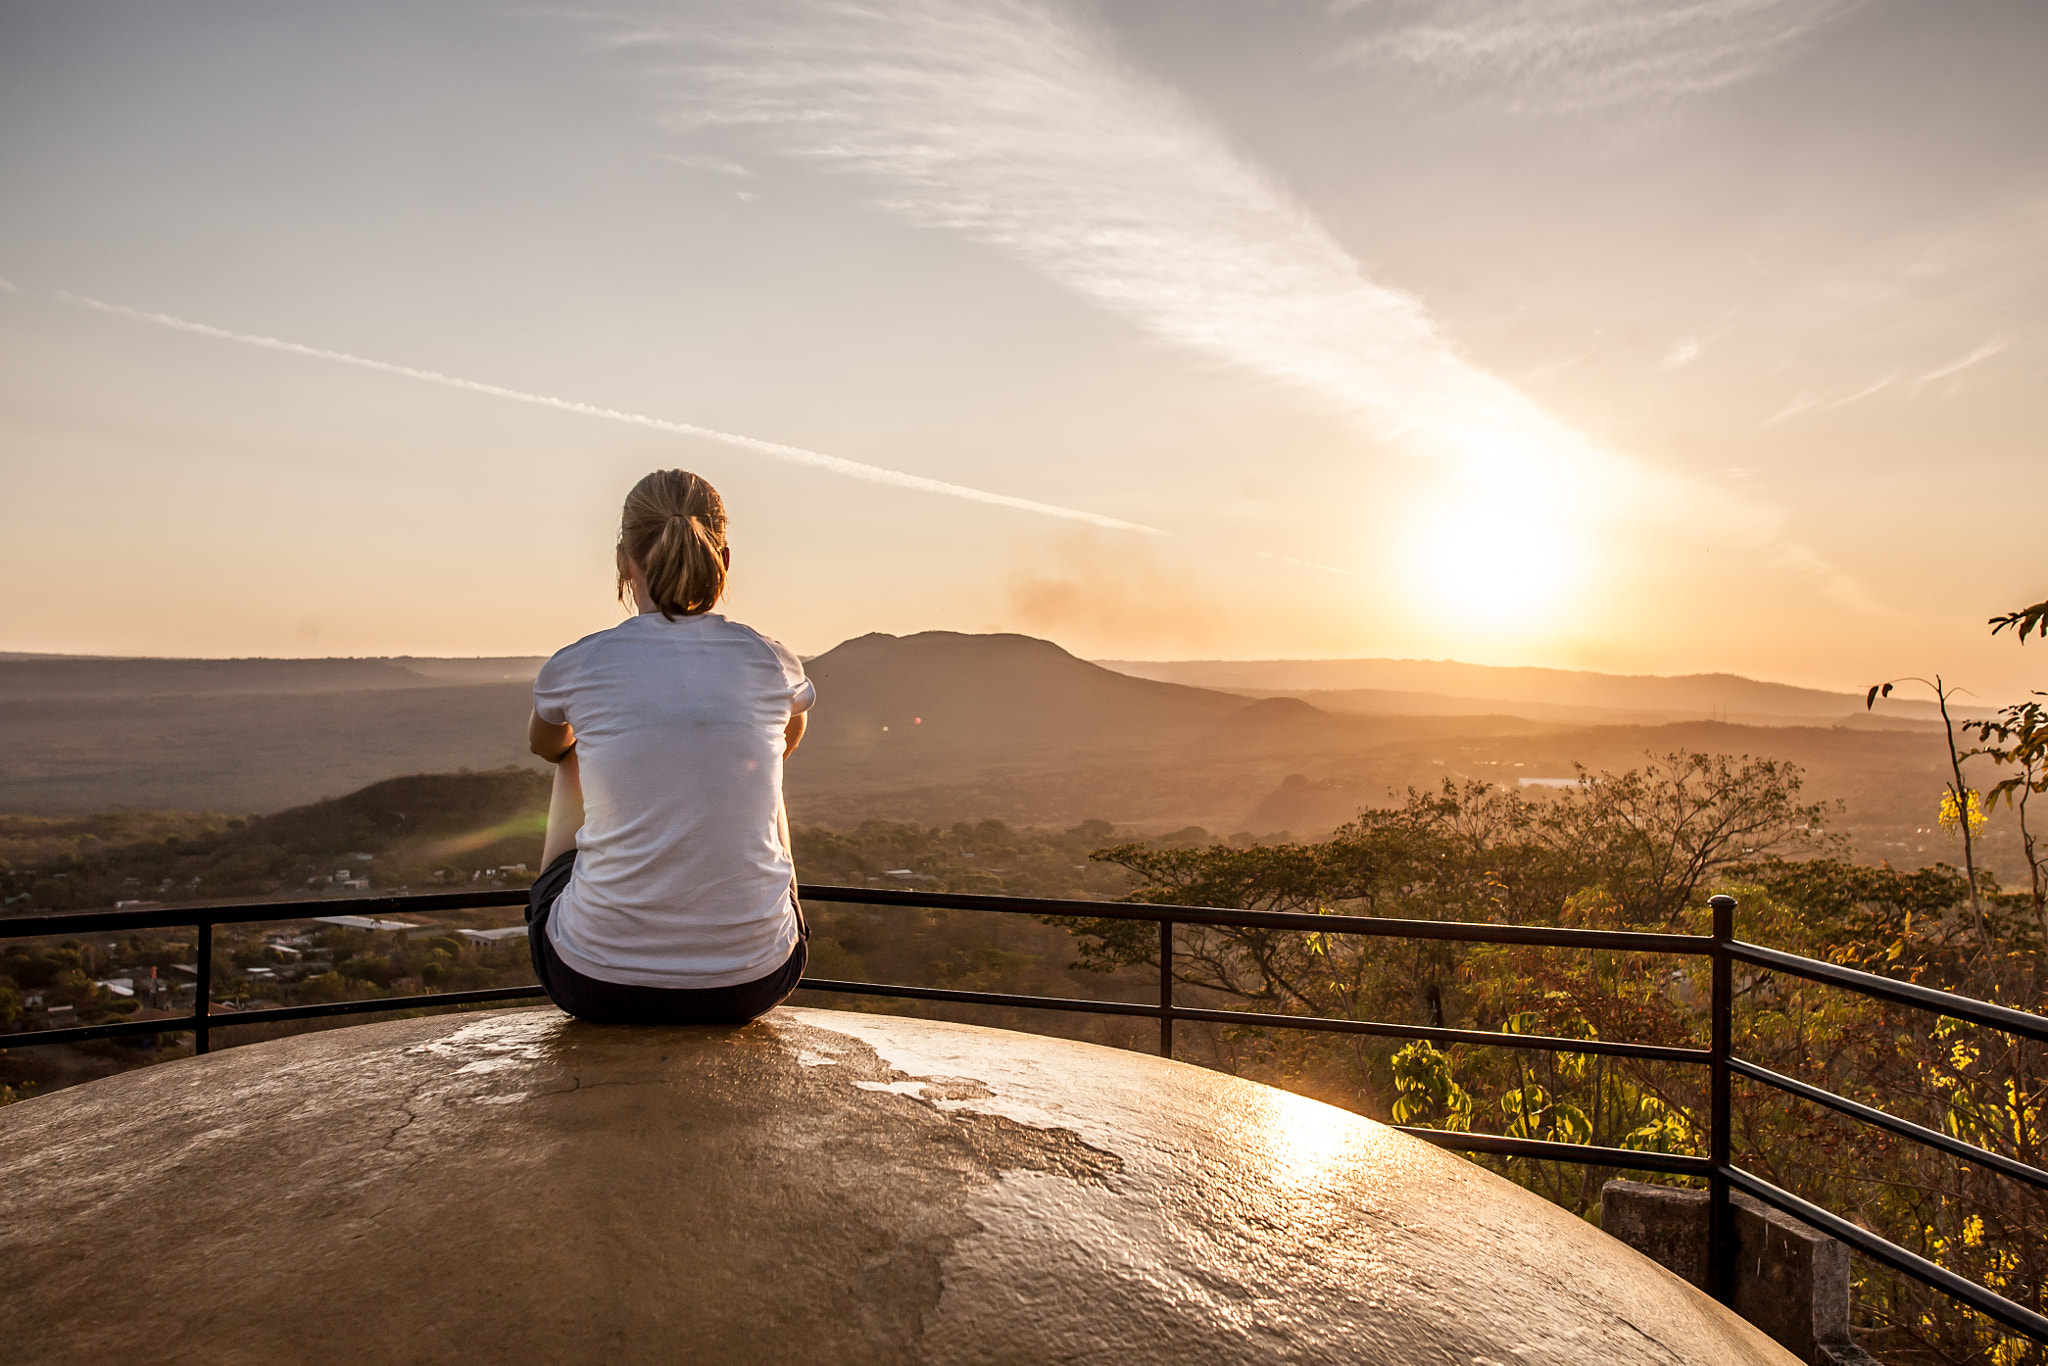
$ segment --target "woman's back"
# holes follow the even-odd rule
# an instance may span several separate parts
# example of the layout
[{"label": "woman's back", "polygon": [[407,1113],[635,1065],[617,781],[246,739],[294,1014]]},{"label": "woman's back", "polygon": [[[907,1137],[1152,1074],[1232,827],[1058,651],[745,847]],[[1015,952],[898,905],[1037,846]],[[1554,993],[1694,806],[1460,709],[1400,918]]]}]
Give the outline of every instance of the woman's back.
[{"label": "woman's back", "polygon": [[535,710],[544,721],[573,726],[585,806],[574,875],[556,903],[550,937],[565,963],[586,975],[617,983],[664,987],[717,987],[755,979],[785,960],[795,943],[794,874],[780,798],[785,733],[793,714],[808,708],[815,694],[794,654],[750,628],[711,612],[671,619],[647,612],[565,648],[545,664],[535,683]]}]

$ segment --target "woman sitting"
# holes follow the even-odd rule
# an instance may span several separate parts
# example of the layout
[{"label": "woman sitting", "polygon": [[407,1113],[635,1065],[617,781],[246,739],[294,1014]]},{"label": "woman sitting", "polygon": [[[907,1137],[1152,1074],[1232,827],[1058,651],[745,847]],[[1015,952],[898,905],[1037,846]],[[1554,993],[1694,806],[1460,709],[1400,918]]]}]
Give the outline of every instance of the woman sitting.
[{"label": "woman sitting", "polygon": [[533,752],[556,765],[541,872],[530,891],[529,940],[536,975],[555,1003],[577,1018],[606,1023],[744,1023],[775,1007],[795,989],[807,963],[807,933],[798,903],[782,790],[783,763],[802,738],[814,691],[797,657],[776,641],[712,611],[723,594],[730,562],[724,507],[715,489],[694,473],[670,469],[646,475],[626,497],[617,552],[619,598],[637,605],[638,615],[559,650],[538,672],[529,737]]}]

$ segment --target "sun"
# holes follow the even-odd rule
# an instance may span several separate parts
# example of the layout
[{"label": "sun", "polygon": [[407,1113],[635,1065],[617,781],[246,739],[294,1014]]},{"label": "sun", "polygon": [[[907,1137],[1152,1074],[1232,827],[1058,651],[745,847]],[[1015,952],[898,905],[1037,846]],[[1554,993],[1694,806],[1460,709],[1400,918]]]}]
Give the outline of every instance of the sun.
[{"label": "sun", "polygon": [[1443,624],[1540,629],[1557,621],[1566,612],[1583,579],[1585,548],[1572,526],[1546,514],[1541,506],[1517,502],[1508,490],[1472,491],[1423,505],[1406,519],[1401,556],[1408,595],[1415,608]]}]

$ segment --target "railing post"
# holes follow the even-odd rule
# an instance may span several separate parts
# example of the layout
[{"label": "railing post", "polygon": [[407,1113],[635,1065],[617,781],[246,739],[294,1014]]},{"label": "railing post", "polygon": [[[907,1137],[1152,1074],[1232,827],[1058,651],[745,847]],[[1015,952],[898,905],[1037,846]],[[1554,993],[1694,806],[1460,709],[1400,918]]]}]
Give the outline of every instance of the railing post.
[{"label": "railing post", "polygon": [[1734,1216],[1727,1173],[1731,1163],[1731,1130],[1732,958],[1727,947],[1734,939],[1733,922],[1737,901],[1729,895],[1716,895],[1709,900],[1712,914],[1709,1153],[1712,1168],[1709,1179],[1708,1289],[1722,1303],[1732,1303],[1735,1295],[1736,1251]]},{"label": "railing post", "polygon": [[1162,918],[1159,922],[1159,1004],[1161,1008],[1159,1054],[1169,1059],[1173,1057],[1173,981],[1174,921]]},{"label": "railing post", "polygon": [[213,926],[209,921],[198,924],[197,957],[197,971],[198,977],[194,1008],[195,1053],[202,1054],[209,1052],[210,1045],[208,1017],[210,1013],[210,996],[213,938]]}]

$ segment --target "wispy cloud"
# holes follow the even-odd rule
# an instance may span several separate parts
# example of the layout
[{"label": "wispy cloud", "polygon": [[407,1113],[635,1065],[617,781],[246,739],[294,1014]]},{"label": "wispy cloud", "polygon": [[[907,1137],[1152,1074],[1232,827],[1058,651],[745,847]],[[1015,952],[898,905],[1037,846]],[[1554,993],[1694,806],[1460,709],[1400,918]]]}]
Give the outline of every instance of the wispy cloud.
[{"label": "wispy cloud", "polygon": [[1367,6],[1360,0],[1340,0],[1328,7],[1339,19],[1361,18],[1375,27],[1340,49],[1335,61],[1380,69],[1407,69],[1468,86],[1518,112],[1574,112],[1630,105],[1660,105],[1719,90],[1761,75],[1786,60],[1806,37],[1864,0],[1420,0]]},{"label": "wispy cloud", "polygon": [[678,130],[751,128],[772,151],[866,178],[883,209],[913,224],[959,233],[994,246],[1157,337],[1299,387],[1346,412],[1367,435],[1437,464],[1468,496],[1502,502],[1567,534],[1594,507],[1624,519],[1718,516],[1724,536],[1816,575],[1852,599],[1855,587],[1812,553],[1783,540],[1776,512],[1619,457],[1546,411],[1515,386],[1466,360],[1415,296],[1371,278],[1301,204],[1245,159],[1179,94],[1120,63],[1096,23],[1061,4],[1018,0],[729,0],[676,14],[631,4],[606,10],[608,41],[632,52],[659,84],[665,116]]},{"label": "wispy cloud", "polygon": [[1956,360],[1929,371],[1915,378],[1912,383],[1918,387],[1952,376],[2000,353],[2006,349],[2007,342],[2000,340],[1982,345]]},{"label": "wispy cloud", "polygon": [[1154,528],[1090,512],[983,490],[701,426],[515,389],[261,335],[240,333],[169,315],[62,292],[57,296],[70,304],[107,314],[188,333],[287,354],[341,364],[477,394],[717,443],[780,461],[872,483],[955,498],[1111,529],[1159,535]]},{"label": "wispy cloud", "polygon": [[1523,372],[1519,377],[1519,383],[1532,384],[1573,369],[1599,354],[1600,349],[1597,343],[1577,353],[1541,363]]},{"label": "wispy cloud", "polygon": [[743,164],[726,158],[706,153],[670,153],[664,158],[674,164],[691,169],[700,170],[732,178],[751,179],[755,177],[755,173]]},{"label": "wispy cloud", "polygon": [[1816,395],[1802,395],[1758,425],[1767,428],[1797,417],[1834,410],[1874,396],[1892,387],[1901,378],[1896,374],[1891,374],[1865,386],[1844,392]]},{"label": "wispy cloud", "polygon": [[1226,615],[1218,612],[1216,595],[1181,567],[1160,557],[1157,542],[1105,537],[1079,529],[1059,534],[1051,547],[1036,546],[1018,561],[1006,580],[1006,616],[1015,628],[1055,639],[1089,654],[1121,650],[1203,651],[1225,643],[1234,629]]},{"label": "wispy cloud", "polygon": [[1916,395],[1928,385],[1953,376],[2003,352],[2009,343],[1997,340],[1979,346],[1958,358],[1910,378],[1896,371],[1862,387],[1839,392],[1801,395],[1785,407],[1763,421],[1760,427],[1770,427],[1794,418],[1830,411],[1871,398],[1901,384],[1909,394]]},{"label": "wispy cloud", "polygon": [[1700,356],[1703,348],[1700,339],[1690,337],[1679,340],[1657,364],[1655,368],[1660,371],[1667,371],[1677,369],[1689,364]]}]

